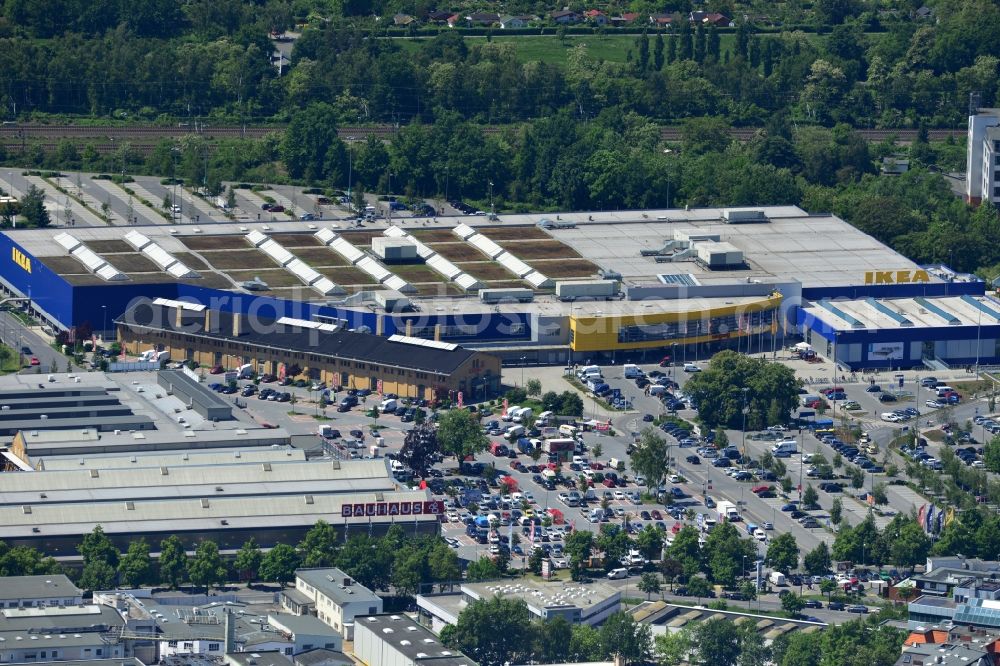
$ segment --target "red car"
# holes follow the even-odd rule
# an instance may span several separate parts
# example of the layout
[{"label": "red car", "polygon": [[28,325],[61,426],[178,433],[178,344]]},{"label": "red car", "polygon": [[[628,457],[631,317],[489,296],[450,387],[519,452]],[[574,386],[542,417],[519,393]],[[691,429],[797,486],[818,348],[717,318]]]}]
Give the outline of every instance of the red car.
[{"label": "red car", "polygon": [[36,366],[40,365],[40,362],[38,358],[34,356],[30,358],[30,365],[32,366]]},{"label": "red car", "polygon": [[605,487],[610,488],[615,488],[616,484],[614,480],[610,478],[605,478],[602,483]]},{"label": "red car", "polygon": [[767,485],[759,485],[752,488],[752,493],[756,494],[764,492],[771,490],[771,487]]},{"label": "red car", "polygon": [[217,374],[221,374],[224,372],[224,368],[220,365],[217,365],[210,369],[210,374],[217,375]]}]

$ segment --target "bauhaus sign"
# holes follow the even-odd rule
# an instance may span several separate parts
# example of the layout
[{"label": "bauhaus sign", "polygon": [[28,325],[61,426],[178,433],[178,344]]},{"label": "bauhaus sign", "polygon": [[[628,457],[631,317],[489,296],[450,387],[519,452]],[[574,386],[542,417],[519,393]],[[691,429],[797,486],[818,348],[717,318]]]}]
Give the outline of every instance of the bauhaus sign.
[{"label": "bauhaus sign", "polygon": [[389,502],[357,503],[342,505],[342,517],[403,516],[428,515],[444,515],[444,501],[434,500],[435,501]]},{"label": "bauhaus sign", "polygon": [[930,282],[928,271],[918,269],[916,270],[866,271],[864,284],[895,284],[926,283]]}]

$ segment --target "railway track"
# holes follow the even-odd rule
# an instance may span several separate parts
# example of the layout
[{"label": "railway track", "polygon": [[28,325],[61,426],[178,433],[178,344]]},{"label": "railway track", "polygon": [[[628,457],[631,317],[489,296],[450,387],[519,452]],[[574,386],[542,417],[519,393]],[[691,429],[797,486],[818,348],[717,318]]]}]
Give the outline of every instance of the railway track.
[{"label": "railway track", "polygon": [[[164,127],[126,127],[59,125],[5,125],[0,128],[0,144],[12,147],[29,144],[43,146],[47,151],[58,139],[90,140],[98,151],[104,153],[113,151],[116,142],[128,142],[133,149],[147,154],[155,145],[157,140],[195,135],[210,138],[243,138],[256,139],[285,130],[284,126],[200,126],[196,129],[188,126]],[[398,127],[391,125],[353,126],[339,128],[338,133],[342,140],[350,142],[363,141],[372,136],[385,140],[391,139],[398,131]],[[910,142],[916,137],[917,129],[858,129],[859,133],[870,141],[882,141],[894,135],[899,142]],[[943,140],[948,137],[963,138],[967,135],[965,128],[928,130],[930,140]],[[730,135],[740,141],[748,141],[758,132],[758,128],[731,128]],[[663,126],[661,132],[663,140],[676,141],[682,139],[683,129],[675,126]],[[490,126],[483,129],[485,134],[495,134],[503,131],[504,127]]]}]

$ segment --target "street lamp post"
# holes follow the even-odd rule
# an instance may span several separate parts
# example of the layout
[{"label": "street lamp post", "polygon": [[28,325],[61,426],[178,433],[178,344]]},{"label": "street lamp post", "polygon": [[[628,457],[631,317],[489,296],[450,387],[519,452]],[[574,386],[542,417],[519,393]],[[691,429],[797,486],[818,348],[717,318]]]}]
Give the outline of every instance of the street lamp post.
[{"label": "street lamp post", "polygon": [[103,313],[103,320],[102,337],[103,341],[107,336],[107,305],[101,305]]},{"label": "street lamp post", "polygon": [[[744,459],[746,458],[746,448],[745,444],[746,438],[746,419],[748,410],[747,405],[747,395],[749,388],[744,386],[742,389],[742,434],[742,449],[741,454]],[[741,464],[745,467],[745,461],[741,460]]]},{"label": "street lamp post", "polygon": [[521,358],[520,356],[521,366],[521,386],[523,389],[524,385],[524,368],[526,364],[526,356],[522,356]]}]

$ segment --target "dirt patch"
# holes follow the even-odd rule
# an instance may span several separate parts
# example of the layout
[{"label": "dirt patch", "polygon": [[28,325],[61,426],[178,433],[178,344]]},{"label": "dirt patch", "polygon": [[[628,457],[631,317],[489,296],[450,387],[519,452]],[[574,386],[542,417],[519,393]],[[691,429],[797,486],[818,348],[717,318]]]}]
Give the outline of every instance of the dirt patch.
[{"label": "dirt patch", "polygon": [[595,263],[582,259],[568,259],[566,260],[537,260],[531,263],[534,268],[546,276],[554,278],[587,277],[595,277],[599,268]]},{"label": "dirt patch", "polygon": [[125,241],[112,239],[114,240],[108,240],[88,241],[84,244],[93,251],[99,254],[112,253],[135,252],[135,249]]},{"label": "dirt patch", "polygon": [[217,235],[213,236],[183,236],[176,238],[187,247],[195,251],[208,250],[239,249],[244,249],[248,247],[248,243],[242,236],[236,235]]},{"label": "dirt patch", "polygon": [[90,274],[83,264],[75,258],[68,256],[55,256],[53,257],[43,257],[39,258],[43,264],[57,274],[65,276],[72,274]]},{"label": "dirt patch", "polygon": [[272,288],[294,286],[304,284],[296,276],[282,269],[271,269],[267,270],[235,270],[227,271],[230,277],[238,282],[250,281],[258,277]]},{"label": "dirt patch", "polygon": [[206,251],[201,253],[204,259],[217,269],[245,269],[249,267],[257,266],[266,269],[278,267],[268,256],[256,249],[236,249],[227,251]]},{"label": "dirt patch", "polygon": [[416,230],[411,232],[412,236],[425,243],[448,242],[454,241],[459,238],[449,229],[428,229],[426,230]]},{"label": "dirt patch", "polygon": [[78,275],[63,275],[64,279],[71,285],[78,286],[105,285],[110,283],[95,275],[87,274],[80,274]]},{"label": "dirt patch", "polygon": [[518,280],[491,280],[486,282],[487,288],[525,288],[528,286],[525,282]]},{"label": "dirt patch", "polygon": [[367,285],[376,284],[373,278],[356,268],[344,266],[346,267],[316,269],[322,274],[338,285]]},{"label": "dirt patch", "polygon": [[456,264],[459,268],[480,280],[508,280],[518,277],[499,264],[494,262],[466,262]]},{"label": "dirt patch", "polygon": [[298,233],[288,232],[283,233],[273,233],[269,236],[276,242],[283,245],[288,248],[299,247],[313,247],[323,244],[309,232]]},{"label": "dirt patch", "polygon": [[171,254],[191,269],[196,270],[209,270],[208,265],[201,259],[193,254],[185,252],[176,252]]},{"label": "dirt patch", "polygon": [[373,231],[346,231],[340,234],[347,241],[361,248],[370,248],[371,244],[371,239],[375,237],[379,237],[383,235],[381,232]]},{"label": "dirt patch", "polygon": [[112,266],[125,273],[149,273],[160,272],[160,267],[147,257],[139,253],[133,252],[132,253],[111,255],[106,258]]},{"label": "dirt patch", "polygon": [[291,250],[298,258],[314,267],[319,266],[345,266],[349,264],[341,255],[328,248],[322,247],[317,248],[300,248]]},{"label": "dirt patch", "polygon": [[453,283],[439,283],[433,284],[415,284],[417,291],[420,296],[431,297],[463,295],[463,290]]},{"label": "dirt patch", "polygon": [[579,253],[559,241],[551,240],[539,241],[506,241],[497,243],[519,258],[526,261],[534,259],[565,259],[580,258]]},{"label": "dirt patch", "polygon": [[494,241],[509,240],[524,240],[539,239],[552,240],[550,236],[538,227],[532,226],[504,226],[484,228],[482,227],[476,229]]},{"label": "dirt patch", "polygon": [[232,283],[223,276],[216,273],[208,272],[200,273],[200,278],[181,280],[179,281],[184,283],[207,288],[222,289],[234,289]]},{"label": "dirt patch", "polygon": [[428,244],[430,248],[436,251],[444,257],[454,262],[463,262],[482,260],[488,259],[485,255],[475,248],[462,241],[456,242]]},{"label": "dirt patch", "polygon": [[387,269],[404,279],[412,283],[419,282],[438,282],[444,279],[442,276],[432,269],[422,264],[406,264],[404,265],[386,265]]}]

